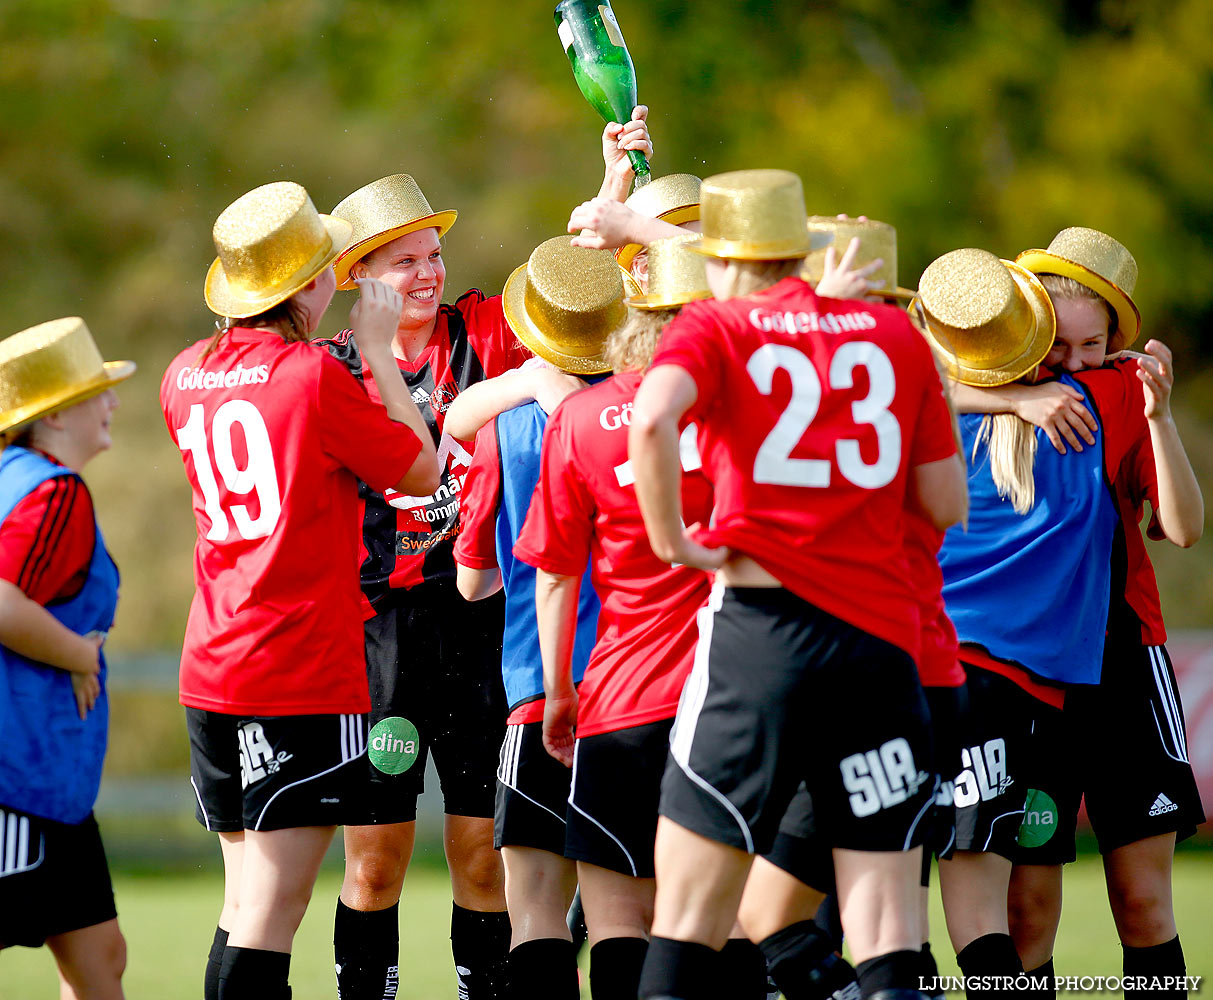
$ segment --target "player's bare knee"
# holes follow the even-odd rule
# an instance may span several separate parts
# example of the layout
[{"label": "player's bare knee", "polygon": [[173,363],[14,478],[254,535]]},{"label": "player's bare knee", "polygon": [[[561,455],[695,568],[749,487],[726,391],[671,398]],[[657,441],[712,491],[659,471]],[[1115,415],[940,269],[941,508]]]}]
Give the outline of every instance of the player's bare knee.
[{"label": "player's bare knee", "polygon": [[1174,918],[1169,895],[1156,891],[1152,886],[1131,884],[1124,885],[1109,885],[1108,892],[1111,909],[1122,938],[1131,937],[1134,942],[1143,940],[1153,943],[1159,943],[1173,936]]},{"label": "player's bare knee", "polygon": [[493,849],[491,843],[486,846],[478,845],[471,849],[448,855],[448,861],[450,865],[452,881],[459,883],[465,891],[484,895],[501,893],[504,888],[504,871],[499,853]]},{"label": "player's bare knee", "polygon": [[364,846],[356,852],[347,852],[347,877],[351,876],[362,890],[380,892],[388,890],[403,882],[411,855],[404,844],[393,844],[383,841],[371,846]]}]

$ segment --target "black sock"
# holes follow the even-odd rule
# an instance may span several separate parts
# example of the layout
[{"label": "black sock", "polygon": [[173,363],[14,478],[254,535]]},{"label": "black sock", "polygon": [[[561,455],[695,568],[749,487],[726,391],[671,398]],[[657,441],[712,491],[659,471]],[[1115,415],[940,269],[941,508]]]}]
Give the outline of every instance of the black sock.
[{"label": "black sock", "polygon": [[826,896],[820,905],[814,917],[814,921],[827,936],[836,952],[842,952],[844,936],[838,899],[834,893]]},{"label": "black sock", "polygon": [[[1019,991],[1021,996],[1033,998],[1037,1000],[1055,1000],[1056,995],[1054,962],[1051,956],[1046,962],[1036,968],[1025,973],[1031,982],[1028,989]],[[1035,984],[1040,983],[1039,989]]]},{"label": "black sock", "polygon": [[839,957],[829,936],[811,919],[790,925],[761,941],[758,946],[764,956],[772,978],[788,1000],[826,1000],[857,981],[855,971],[845,960]]},{"label": "black sock", "polygon": [[601,940],[592,946],[590,952],[590,986],[592,1000],[637,1000],[641,973],[649,943],[644,938],[618,937]]},{"label": "black sock", "polygon": [[[1010,934],[986,934],[974,940],[957,954],[957,962],[964,977],[1013,977],[1023,972],[1022,965]],[[979,1000],[1005,995],[1005,991],[972,989],[966,989],[966,996],[971,1000]]]},{"label": "black sock", "polygon": [[[1155,946],[1140,948],[1123,946],[1123,973],[1126,981],[1123,986],[1126,999],[1132,996],[1144,996],[1148,994],[1154,1000],[1186,996],[1186,986],[1167,989],[1163,983],[1155,984],[1152,979],[1168,977],[1177,978],[1186,976],[1186,964],[1180,940],[1177,936],[1169,941]],[[1136,981],[1130,986],[1129,977],[1149,977],[1144,990]]]},{"label": "black sock", "polygon": [[229,935],[227,931],[217,926],[211,946],[204,975],[204,1000],[218,1000],[219,992],[219,978],[223,955]]},{"label": "black sock", "polygon": [[290,1000],[291,992],[288,982],[291,954],[251,948],[233,947],[229,945],[225,948],[219,974],[218,994],[219,1000]]},{"label": "black sock", "polygon": [[452,953],[458,979],[460,1000],[503,1000],[507,989],[506,957],[510,949],[511,928],[507,911],[475,911],[453,904],[451,924]]},{"label": "black sock", "polygon": [[521,1000],[533,1000],[540,997],[556,1000],[579,1000],[579,985],[575,945],[561,938],[541,938],[526,941],[509,951],[507,961],[509,988],[507,996]]},{"label": "black sock", "polygon": [[667,998],[671,1000],[716,1000],[722,995],[717,987],[717,976],[720,953],[705,945],[654,936],[650,939],[641,976],[639,995],[644,1000]]},{"label": "black sock", "polygon": [[757,945],[744,938],[733,938],[728,940],[720,953],[718,968],[718,996],[741,1000],[765,1000],[766,995],[767,973],[766,961]]},{"label": "black sock", "polygon": [[932,953],[929,942],[925,942],[922,946],[919,956],[921,984],[920,989],[932,1000],[945,1000],[945,992],[937,982],[939,974],[937,964]]},{"label": "black sock", "polygon": [[879,993],[891,991],[917,991],[921,964],[920,951],[900,950],[881,955],[857,964],[856,970],[861,996],[866,999]]},{"label": "black sock", "polygon": [[398,903],[382,910],[364,911],[349,908],[339,897],[334,920],[334,953],[339,1000],[381,1000],[385,997],[395,997],[398,987],[399,920]]}]

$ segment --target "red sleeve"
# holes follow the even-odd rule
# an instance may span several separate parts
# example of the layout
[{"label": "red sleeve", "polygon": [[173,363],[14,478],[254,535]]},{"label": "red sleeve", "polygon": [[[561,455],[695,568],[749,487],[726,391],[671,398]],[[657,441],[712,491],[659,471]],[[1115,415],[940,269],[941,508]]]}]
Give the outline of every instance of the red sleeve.
[{"label": "red sleeve", "polygon": [[532,353],[520,342],[505,318],[500,295],[487,298],[479,290],[471,290],[459,298],[455,305],[463,315],[470,341],[484,369],[486,378],[494,377],[519,366],[532,357]]},{"label": "red sleeve", "polygon": [[343,364],[322,348],[317,352],[320,360],[316,389],[321,444],[325,452],[378,492],[396,485],[409,469],[421,452],[421,442],[408,427],[391,419],[383,405],[372,401],[362,385]]},{"label": "red sleeve", "polygon": [[956,453],[956,442],[953,430],[952,416],[929,348],[919,334],[911,328],[915,352],[919,355],[917,366],[923,381],[923,389],[919,414],[914,426],[914,436],[910,446],[909,461],[910,468],[949,458]]},{"label": "red sleeve", "polygon": [[688,411],[686,420],[691,420],[704,413],[712,402],[719,397],[721,374],[727,362],[721,355],[719,347],[719,323],[708,303],[690,303],[672,320],[663,333],[651,367],[669,364],[685,369],[697,385],[697,401]]},{"label": "red sleeve", "polygon": [[480,429],[477,435],[473,455],[460,496],[460,531],[454,546],[454,558],[457,563],[472,569],[487,570],[498,568],[496,545],[496,525],[501,493],[501,470],[495,418]]},{"label": "red sleeve", "polygon": [[561,417],[568,411],[562,405],[550,418],[544,433],[539,481],[514,550],[515,557],[535,567],[559,576],[579,576],[584,572],[590,556],[590,544],[593,533],[596,505],[585,483],[570,460],[568,432]]},{"label": "red sleeve", "polygon": [[[1106,473],[1111,482],[1126,476],[1137,477],[1147,453],[1150,467],[1149,480],[1154,478],[1152,449],[1149,444],[1149,431],[1144,412],[1144,399],[1135,359],[1099,369],[1080,373],[1075,378],[1089,394],[1097,410],[1103,433]],[[1124,484],[1133,497],[1144,497],[1148,490],[1148,481],[1125,480]]]},{"label": "red sleeve", "polygon": [[95,543],[95,523],[91,498],[80,479],[64,474],[48,480],[19,502],[0,527],[0,577],[16,586],[29,598],[42,605],[76,595],[87,576]]}]

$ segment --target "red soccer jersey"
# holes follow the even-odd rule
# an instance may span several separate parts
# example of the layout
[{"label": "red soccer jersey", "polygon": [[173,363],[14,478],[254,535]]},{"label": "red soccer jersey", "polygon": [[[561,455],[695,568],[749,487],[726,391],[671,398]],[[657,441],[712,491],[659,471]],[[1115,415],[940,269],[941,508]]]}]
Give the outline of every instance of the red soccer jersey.
[{"label": "red soccer jersey", "polygon": [[[709,575],[688,567],[670,567],[652,553],[638,505],[627,450],[628,425],[640,375],[626,372],[565,398],[549,421],[544,434],[540,480],[514,551],[517,557],[545,571],[564,576],[580,576],[589,558],[593,583],[601,602],[598,638],[579,690],[577,735],[583,737],[633,727],[672,717],[691,665],[697,638],[694,615],[706,602],[710,589]],[[682,438],[682,501],[685,521],[706,523],[711,514],[711,490],[701,471],[692,430]]]},{"label": "red soccer jersey", "polygon": [[653,365],[673,364],[689,372],[699,393],[687,417],[699,422],[704,468],[715,489],[715,522],[702,538],[706,544],[727,546],[756,560],[789,590],[830,614],[916,655],[919,639],[917,599],[905,570],[903,514],[908,469],[956,454],[950,417],[929,348],[901,310],[887,305],[818,298],[807,283],[793,276],[754,296],[689,304],[667,328]]},{"label": "red soccer jersey", "polygon": [[[488,298],[472,289],[454,303],[440,306],[434,333],[423,352],[411,363],[398,359],[399,370],[431,431],[442,471],[442,482],[434,494],[424,497],[407,496],[390,489],[385,492],[363,483],[358,490],[363,507],[361,582],[367,601],[363,611],[367,618],[385,601],[392,589],[410,588],[429,580],[454,579],[453,542],[460,532],[459,497],[471,460],[473,443],[456,440],[443,431],[444,414],[458,394],[470,385],[517,367],[531,356],[505,321],[500,296]],[[329,341],[320,341],[364,383],[372,399],[380,398],[370,373],[365,369],[348,330]]]},{"label": "red soccer jersey", "polygon": [[42,605],[74,597],[87,579],[96,539],[93,505],[87,488],[77,476],[66,474],[48,479],[16,505],[0,527],[0,577],[16,586],[31,600]]},{"label": "red soccer jersey", "polygon": [[921,683],[926,687],[957,687],[965,682],[965,673],[958,660],[958,642],[956,630],[946,610],[942,594],[943,576],[937,559],[945,535],[922,515],[913,510],[907,510],[905,546],[909,578],[918,598],[921,629],[918,668]]},{"label": "red soccer jersey", "polygon": [[196,592],[189,616],[181,662],[181,703],[187,706],[221,712],[278,715],[363,712],[369,709],[357,573],[359,520],[357,479],[383,489],[398,481],[420,454],[420,442],[408,428],[391,420],[340,363],[314,344],[285,342],[273,331],[239,328],[229,331],[212,354],[200,360],[200,344],[186,349],[169,365],[160,390],[167,427],[180,448],[191,485],[198,537],[195,553]]}]

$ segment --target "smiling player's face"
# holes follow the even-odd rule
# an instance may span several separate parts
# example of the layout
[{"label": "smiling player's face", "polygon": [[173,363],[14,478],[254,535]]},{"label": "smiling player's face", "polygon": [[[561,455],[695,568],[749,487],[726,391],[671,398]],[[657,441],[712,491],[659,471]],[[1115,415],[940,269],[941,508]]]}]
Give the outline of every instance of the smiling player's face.
[{"label": "smiling player's face", "polygon": [[401,329],[417,329],[432,323],[436,317],[445,284],[445,269],[437,228],[428,228],[401,236],[374,251],[355,266],[355,277],[369,276],[383,281],[399,293],[404,301],[400,325]]},{"label": "smiling player's face", "polygon": [[1059,298],[1054,299],[1057,325],[1054,343],[1044,363],[1047,367],[1071,373],[1102,365],[1107,351],[1108,337],[1108,312],[1102,301],[1085,298]]}]

